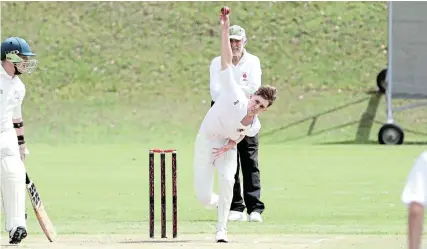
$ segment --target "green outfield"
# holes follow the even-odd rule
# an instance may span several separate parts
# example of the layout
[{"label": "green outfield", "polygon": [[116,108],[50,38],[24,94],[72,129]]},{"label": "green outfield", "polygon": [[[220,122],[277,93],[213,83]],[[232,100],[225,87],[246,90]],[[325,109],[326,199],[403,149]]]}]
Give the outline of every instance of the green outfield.
[{"label": "green outfield", "polygon": [[[27,95],[24,104],[25,132],[30,154],[26,166],[39,191],[58,233],[58,242],[50,243],[44,237],[28,204],[29,237],[20,248],[218,248],[213,241],[216,213],[203,209],[194,196],[192,168],[193,144],[200,123],[210,105],[208,64],[219,52],[218,12],[223,2],[130,2],[124,3],[78,2],[1,2],[1,39],[11,36],[21,36],[27,39],[38,56],[40,63],[37,72],[22,77],[27,86]],[[279,98],[269,111],[261,116],[260,157],[262,199],[266,206],[262,224],[244,223],[229,223],[229,245],[219,245],[236,249],[255,245],[261,248],[316,248],[339,249],[404,248],[406,229],[405,207],[400,203],[400,196],[406,176],[416,156],[427,147],[427,112],[422,108],[396,113],[395,120],[405,129],[405,146],[381,146],[377,144],[377,131],[386,120],[384,96],[375,93],[376,74],[387,65],[387,11],[385,2],[230,2],[232,23],[243,25],[250,39],[246,49],[260,57],[263,71],[263,83],[277,85]],[[148,239],[148,148],[170,147],[178,150],[178,239],[174,242]],[[156,238],[160,237],[159,171],[157,167],[156,176]],[[168,235],[171,236],[171,194],[169,190],[167,202]],[[394,100],[394,106],[410,103],[405,100]],[[167,188],[171,190],[169,169]],[[2,245],[7,243],[2,232]]]},{"label": "green outfield", "polygon": [[[357,249],[368,249],[355,235],[370,235],[372,240],[379,245],[396,246],[386,239],[382,245],[378,238],[405,235],[405,208],[400,202],[400,196],[406,175],[414,158],[425,148],[421,146],[391,147],[348,145],[322,145],[318,146],[296,145],[263,145],[260,152],[261,178],[263,184],[262,198],[266,205],[263,223],[229,223],[230,239],[238,244],[259,241],[261,247],[265,241],[287,243],[310,243],[323,238],[323,242],[336,243],[329,239],[341,236],[340,243],[353,243]],[[60,243],[68,245],[71,235],[88,239],[95,234],[112,235],[115,243],[126,240],[121,235],[131,236],[130,241],[148,241],[148,156],[144,147],[138,144],[122,144],[118,145],[56,147],[44,145],[33,145],[31,152],[35,155],[28,159],[27,167],[39,190],[46,207],[58,231]],[[206,243],[213,239],[216,213],[203,207],[195,200],[192,177],[192,148],[188,145],[181,145],[178,152],[178,199],[179,241],[189,238],[191,243]],[[47,246],[34,215],[29,211],[29,234],[39,234],[37,243]],[[158,180],[156,186],[156,237],[160,238],[160,188]],[[171,237],[171,191],[167,195],[168,236]],[[167,175],[167,190],[171,189],[169,169]],[[159,168],[155,173],[159,180]]]}]

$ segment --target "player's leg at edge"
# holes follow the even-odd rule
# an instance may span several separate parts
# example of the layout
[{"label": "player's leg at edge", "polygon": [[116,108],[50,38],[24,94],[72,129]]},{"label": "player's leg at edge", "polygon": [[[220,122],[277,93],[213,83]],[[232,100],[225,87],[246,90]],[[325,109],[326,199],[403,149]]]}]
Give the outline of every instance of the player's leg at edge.
[{"label": "player's leg at edge", "polygon": [[408,213],[408,248],[411,249],[420,249],[421,243],[421,237],[423,229],[424,211],[424,205],[416,202],[412,202],[409,204]]},{"label": "player's leg at edge", "polygon": [[407,220],[408,224],[407,231],[408,249],[421,249],[421,239],[423,230],[424,214],[424,209],[425,203],[427,196],[427,151],[424,151],[416,160],[408,175],[402,194],[401,198],[403,203],[408,206]]}]

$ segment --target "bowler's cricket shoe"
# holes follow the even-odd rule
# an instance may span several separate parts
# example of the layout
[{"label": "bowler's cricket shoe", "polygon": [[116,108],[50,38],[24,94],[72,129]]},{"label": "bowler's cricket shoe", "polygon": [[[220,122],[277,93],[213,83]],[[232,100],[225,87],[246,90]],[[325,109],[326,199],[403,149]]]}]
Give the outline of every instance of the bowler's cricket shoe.
[{"label": "bowler's cricket shoe", "polygon": [[218,231],[217,229],[216,236],[216,242],[219,243],[228,243],[227,233],[225,229],[219,229]]},{"label": "bowler's cricket shoe", "polygon": [[25,228],[21,226],[20,226],[13,228],[9,234],[10,238],[9,243],[12,244],[19,244],[23,239],[27,237],[27,232]]}]

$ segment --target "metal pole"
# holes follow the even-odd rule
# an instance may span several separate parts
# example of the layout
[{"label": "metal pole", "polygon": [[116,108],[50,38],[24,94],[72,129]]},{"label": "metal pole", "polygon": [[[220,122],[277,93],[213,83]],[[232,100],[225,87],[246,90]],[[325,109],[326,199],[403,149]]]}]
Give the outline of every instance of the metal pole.
[{"label": "metal pole", "polygon": [[393,20],[392,7],[393,4],[392,1],[389,1],[388,5],[388,60],[387,81],[387,87],[386,91],[387,103],[387,123],[394,123],[392,115],[392,90],[393,80],[392,76],[393,66],[392,56],[393,50],[393,43],[392,24]]}]

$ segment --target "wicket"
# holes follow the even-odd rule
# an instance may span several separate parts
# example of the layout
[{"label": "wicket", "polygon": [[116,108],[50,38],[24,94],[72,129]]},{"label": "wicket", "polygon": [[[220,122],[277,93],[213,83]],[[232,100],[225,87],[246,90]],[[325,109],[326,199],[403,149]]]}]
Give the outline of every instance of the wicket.
[{"label": "wicket", "polygon": [[176,183],[177,179],[176,162],[176,149],[150,149],[149,152],[149,214],[150,218],[149,229],[150,238],[154,238],[154,163],[154,153],[160,153],[161,185],[161,238],[166,238],[166,171],[166,153],[171,153],[172,169],[172,220],[173,238],[177,238],[177,187]]}]

